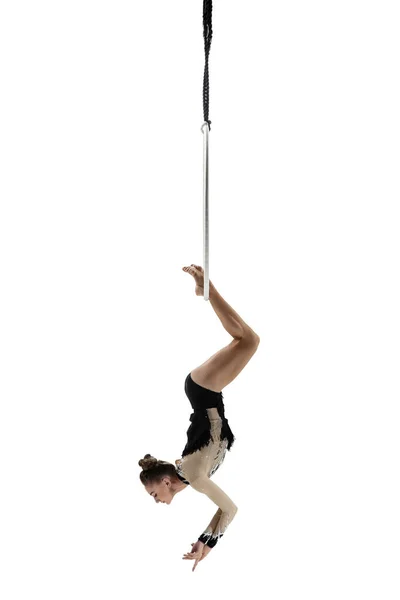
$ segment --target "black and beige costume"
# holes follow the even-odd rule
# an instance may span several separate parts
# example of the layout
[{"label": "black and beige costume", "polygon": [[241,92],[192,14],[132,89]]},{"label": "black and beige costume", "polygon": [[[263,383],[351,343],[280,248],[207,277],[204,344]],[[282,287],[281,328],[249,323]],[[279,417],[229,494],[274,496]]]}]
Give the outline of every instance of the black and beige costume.
[{"label": "black and beige costume", "polygon": [[175,461],[177,472],[179,479],[210,498],[219,508],[207,527],[198,539],[213,548],[222,536],[237,512],[237,507],[218,485],[211,481],[210,477],[215,473],[225,458],[226,450],[230,450],[235,439],[225,415],[222,392],[216,392],[203,387],[193,381],[190,372],[185,381],[185,391],[194,411],[190,417],[191,424],[187,431],[187,442],[180,459]]}]

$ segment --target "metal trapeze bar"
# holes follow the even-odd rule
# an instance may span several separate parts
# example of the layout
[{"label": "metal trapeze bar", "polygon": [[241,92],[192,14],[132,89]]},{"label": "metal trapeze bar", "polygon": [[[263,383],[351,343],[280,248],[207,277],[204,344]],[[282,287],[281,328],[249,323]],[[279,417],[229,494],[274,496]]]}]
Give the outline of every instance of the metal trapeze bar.
[{"label": "metal trapeze bar", "polygon": [[207,122],[204,122],[201,128],[203,135],[203,247],[204,281],[204,300],[209,301],[209,126]]}]

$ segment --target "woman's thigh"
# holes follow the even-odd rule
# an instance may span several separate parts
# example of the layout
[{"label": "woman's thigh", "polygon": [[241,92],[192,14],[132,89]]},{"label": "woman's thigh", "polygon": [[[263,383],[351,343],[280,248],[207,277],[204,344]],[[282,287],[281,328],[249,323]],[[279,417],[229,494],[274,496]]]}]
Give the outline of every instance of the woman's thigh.
[{"label": "woman's thigh", "polygon": [[219,392],[230,383],[234,380],[247,364],[256,351],[259,343],[259,338],[252,336],[232,340],[227,346],[217,352],[201,365],[191,371],[191,376],[193,380],[197,384],[213,391]]}]

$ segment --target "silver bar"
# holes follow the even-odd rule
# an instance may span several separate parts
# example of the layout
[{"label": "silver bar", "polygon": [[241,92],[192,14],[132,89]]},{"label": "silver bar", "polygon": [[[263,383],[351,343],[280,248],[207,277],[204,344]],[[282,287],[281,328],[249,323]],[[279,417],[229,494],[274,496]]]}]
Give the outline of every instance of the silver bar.
[{"label": "silver bar", "polygon": [[[203,133],[203,246],[204,280],[204,300],[209,301],[209,126],[207,122],[202,125],[201,130]],[[204,126],[206,126],[204,131]]]}]

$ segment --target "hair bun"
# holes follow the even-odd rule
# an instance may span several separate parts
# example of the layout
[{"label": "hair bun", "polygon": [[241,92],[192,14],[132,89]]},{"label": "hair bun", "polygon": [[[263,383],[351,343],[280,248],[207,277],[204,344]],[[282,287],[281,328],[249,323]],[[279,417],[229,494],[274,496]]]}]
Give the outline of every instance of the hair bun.
[{"label": "hair bun", "polygon": [[138,463],[142,468],[143,470],[147,470],[152,468],[157,464],[158,460],[150,454],[146,454],[143,459],[140,459]]}]

